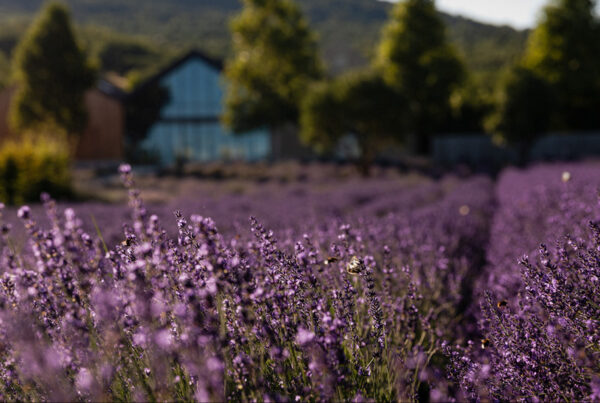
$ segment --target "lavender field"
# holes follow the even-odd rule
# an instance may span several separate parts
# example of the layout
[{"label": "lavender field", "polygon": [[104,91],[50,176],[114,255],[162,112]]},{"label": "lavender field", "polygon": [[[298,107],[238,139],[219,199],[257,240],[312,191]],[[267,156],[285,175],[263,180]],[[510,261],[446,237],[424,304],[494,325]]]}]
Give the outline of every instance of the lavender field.
[{"label": "lavender field", "polygon": [[42,205],[2,209],[0,313],[0,400],[38,401],[392,401],[477,401],[592,401],[600,399],[600,244],[599,163],[539,165],[524,170],[507,169],[495,180],[482,176],[410,180],[381,177],[366,181],[356,179],[316,184],[309,181],[252,191],[205,195],[192,192],[160,204],[145,204],[129,166],[120,167],[122,180],[129,193],[129,206],[94,203],[61,205],[44,195]]}]

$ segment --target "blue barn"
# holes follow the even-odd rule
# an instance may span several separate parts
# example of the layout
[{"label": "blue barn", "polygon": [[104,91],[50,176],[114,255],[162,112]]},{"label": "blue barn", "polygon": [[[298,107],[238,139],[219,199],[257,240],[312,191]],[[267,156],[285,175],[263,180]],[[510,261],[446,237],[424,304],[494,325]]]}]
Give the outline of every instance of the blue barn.
[{"label": "blue barn", "polygon": [[271,154],[271,138],[268,130],[259,130],[236,135],[221,124],[220,120],[224,105],[223,100],[225,83],[222,74],[222,64],[198,51],[193,51],[176,61],[143,83],[141,87],[156,84],[168,92],[167,101],[160,111],[158,119],[150,128],[145,139],[141,144],[142,151],[155,156],[160,164],[171,165],[180,159],[185,161],[202,162],[225,160],[255,161],[268,158]]}]

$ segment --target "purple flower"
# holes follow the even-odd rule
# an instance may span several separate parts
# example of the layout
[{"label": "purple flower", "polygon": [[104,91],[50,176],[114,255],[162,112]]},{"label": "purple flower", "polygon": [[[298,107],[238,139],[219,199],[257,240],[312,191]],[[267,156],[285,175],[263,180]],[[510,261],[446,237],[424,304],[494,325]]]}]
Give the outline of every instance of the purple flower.
[{"label": "purple flower", "polygon": [[303,346],[313,341],[316,335],[312,332],[303,328],[299,328],[295,340],[298,345]]},{"label": "purple flower", "polygon": [[132,169],[131,170],[131,165],[124,163],[119,166],[119,173],[124,174],[130,174]]},{"label": "purple flower", "polygon": [[29,206],[23,206],[18,210],[17,215],[18,217],[25,220],[29,219],[30,217],[31,210]]}]

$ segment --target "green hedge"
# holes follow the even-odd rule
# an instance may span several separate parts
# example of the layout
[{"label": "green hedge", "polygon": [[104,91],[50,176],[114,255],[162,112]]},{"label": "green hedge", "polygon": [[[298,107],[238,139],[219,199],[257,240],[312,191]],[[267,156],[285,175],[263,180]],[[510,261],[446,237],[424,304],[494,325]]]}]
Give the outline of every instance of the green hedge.
[{"label": "green hedge", "polygon": [[68,145],[64,141],[35,138],[18,141],[7,141],[0,149],[0,200],[7,204],[20,204],[31,201],[39,201],[41,192],[49,192],[54,198],[59,198],[72,196],[70,169],[70,158]]}]

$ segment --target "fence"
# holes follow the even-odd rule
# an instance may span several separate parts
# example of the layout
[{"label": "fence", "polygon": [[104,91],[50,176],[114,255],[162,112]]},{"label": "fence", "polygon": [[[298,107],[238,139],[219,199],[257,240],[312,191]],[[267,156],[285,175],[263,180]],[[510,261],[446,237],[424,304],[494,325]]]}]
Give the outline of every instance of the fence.
[{"label": "fence", "polygon": [[[518,154],[515,149],[496,145],[488,134],[466,134],[464,135],[442,135],[434,138],[432,157],[434,162],[442,166],[454,166],[462,164],[470,166],[476,169],[496,169],[504,165],[517,162]],[[574,160],[595,157],[600,157],[600,132],[583,132],[581,133],[551,133],[539,139],[533,146],[529,153],[529,160],[536,161]]]}]

